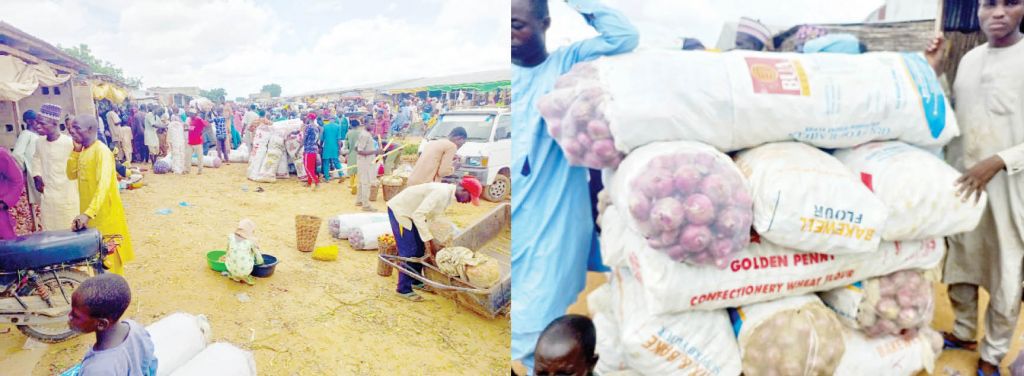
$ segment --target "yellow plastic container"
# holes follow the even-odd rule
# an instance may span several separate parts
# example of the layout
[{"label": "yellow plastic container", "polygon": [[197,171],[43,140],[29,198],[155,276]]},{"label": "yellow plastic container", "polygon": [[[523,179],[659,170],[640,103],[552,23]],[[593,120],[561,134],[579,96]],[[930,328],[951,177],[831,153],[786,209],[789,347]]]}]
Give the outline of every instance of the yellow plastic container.
[{"label": "yellow plastic container", "polygon": [[315,248],[312,255],[313,259],[324,261],[332,261],[338,259],[339,249],[338,245],[329,245]]}]

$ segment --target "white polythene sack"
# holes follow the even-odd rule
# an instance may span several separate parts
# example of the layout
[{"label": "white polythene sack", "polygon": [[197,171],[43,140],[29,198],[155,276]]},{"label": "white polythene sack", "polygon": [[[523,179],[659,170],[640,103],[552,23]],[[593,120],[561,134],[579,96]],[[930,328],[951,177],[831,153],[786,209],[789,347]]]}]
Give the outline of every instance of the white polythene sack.
[{"label": "white polythene sack", "polygon": [[683,140],[702,142],[725,151],[739,150],[769,142],[795,140],[826,148],[850,147],[870,141],[898,139],[921,146],[941,146],[959,134],[956,120],[934,72],[921,54],[880,52],[857,55],[839,54],[806,54],[742,51],[720,52],[650,50],[600,59],[588,64],[578,64],[537,104],[550,133],[564,150],[570,163],[595,168],[614,167],[624,153],[652,142]]},{"label": "white polythene sack", "polygon": [[620,164],[619,172],[614,175],[610,195],[615,206],[629,209],[626,215],[629,227],[644,235],[645,244],[670,256],[673,260],[698,265],[711,265],[724,266],[749,243],[750,228],[752,217],[752,204],[749,189],[742,174],[729,157],[707,145],[693,142],[680,141],[651,143],[635,150]]},{"label": "white polythene sack", "polygon": [[620,347],[628,368],[645,375],[738,375],[741,369],[740,352],[730,321],[728,313],[724,310],[695,311],[663,315],[655,315],[650,312],[641,292],[642,288],[625,268],[615,268],[610,283],[613,307],[620,331]]},{"label": "white polythene sack", "polygon": [[256,128],[253,140],[253,146],[250,152],[249,163],[247,173],[247,177],[252,180],[256,179],[259,177],[263,162],[267,152],[270,139],[270,133],[266,126]]},{"label": "white polythene sack", "polygon": [[334,237],[340,239],[347,239],[355,229],[362,225],[372,223],[389,222],[389,218],[387,214],[383,213],[352,213],[350,214],[342,214],[329,218],[328,223],[328,227]]},{"label": "white polythene sack", "polygon": [[882,231],[882,240],[918,240],[946,236],[973,230],[979,222],[986,204],[987,195],[983,195],[976,204],[973,198],[965,202],[956,196],[955,181],[962,175],[937,156],[901,142],[892,141],[865,144],[851,149],[838,150],[834,155],[861,179],[889,209],[890,215]]},{"label": "white polythene sack", "polygon": [[845,350],[841,324],[837,320],[834,313],[823,305],[816,295],[808,294],[740,307],[730,311],[734,327],[741,349],[744,375],[752,376],[767,375],[792,375],[796,376],[831,375],[839,364]]},{"label": "white polythene sack", "polygon": [[612,372],[624,371],[628,369],[622,349],[619,330],[618,319],[612,306],[612,300],[613,288],[609,282],[593,290],[587,297],[587,304],[596,333],[595,351],[599,358],[595,369],[596,373],[602,375]]},{"label": "white polythene sack", "polygon": [[378,243],[378,236],[385,234],[391,234],[392,230],[390,222],[377,222],[364,224],[357,227],[351,233],[348,239],[351,245],[354,249],[361,250],[377,249]]},{"label": "white polythene sack", "polygon": [[902,376],[918,375],[922,370],[932,375],[934,366],[942,347],[943,343],[941,335],[930,328],[925,327],[915,338],[907,339],[895,336],[885,336],[872,339],[855,330],[844,328],[844,337],[846,350],[834,374],[840,376],[883,375]]},{"label": "white polythene sack", "polygon": [[836,255],[791,250],[763,240],[751,243],[749,247],[735,256],[725,269],[708,266],[696,266],[672,261],[668,256],[644,246],[642,237],[621,224],[621,212],[613,204],[603,215],[601,242],[602,259],[608,266],[628,266],[642,285],[649,309],[656,313],[717,309],[772,300],[784,297],[834,289],[870,278],[908,269],[927,269],[939,264],[945,253],[945,245],[942,239],[900,242],[882,242],[876,252]]},{"label": "white polythene sack", "polygon": [[235,163],[241,163],[248,162],[249,158],[249,149],[246,144],[242,144],[236,149],[228,151],[228,161]]},{"label": "white polythene sack", "polygon": [[210,325],[205,315],[194,315],[179,312],[170,315],[146,327],[154,346],[154,356],[159,360],[157,375],[162,376],[171,374],[203,350],[210,341],[212,334]]},{"label": "white polythene sack", "polygon": [[876,250],[881,239],[881,231],[888,217],[888,209],[850,170],[834,157],[812,146],[795,142],[769,143],[743,151],[736,156],[736,164],[750,182],[754,212],[753,226],[759,235],[775,244],[797,250],[837,254],[871,252]]},{"label": "white polythene sack", "polygon": [[255,360],[251,352],[243,350],[228,343],[219,342],[210,345],[185,364],[175,371],[171,376],[205,376],[209,375],[228,376],[255,376],[257,372]]}]

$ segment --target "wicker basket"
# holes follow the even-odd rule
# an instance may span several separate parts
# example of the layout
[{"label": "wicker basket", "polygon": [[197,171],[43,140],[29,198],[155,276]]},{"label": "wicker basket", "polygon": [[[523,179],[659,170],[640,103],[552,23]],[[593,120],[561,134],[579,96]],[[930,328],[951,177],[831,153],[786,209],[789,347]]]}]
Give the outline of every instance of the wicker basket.
[{"label": "wicker basket", "polygon": [[415,165],[416,161],[417,161],[418,157],[417,155],[401,155],[398,160],[402,163],[407,163],[413,165]]},{"label": "wicker basket", "polygon": [[[384,277],[389,277],[392,273],[393,267],[382,260],[378,258],[377,271],[377,275]],[[397,255],[397,246],[394,244],[384,245],[386,244],[379,244],[378,247],[379,254],[386,255]]]},{"label": "wicker basket", "polygon": [[380,186],[380,182],[378,178],[371,186],[369,194],[369,201],[376,202],[378,197],[378,193],[381,189]]},{"label": "wicker basket", "polygon": [[295,217],[296,229],[297,249],[302,252],[313,252],[318,234],[321,222],[321,218],[315,216],[303,215],[298,215]]},{"label": "wicker basket", "polygon": [[386,185],[382,185],[383,197],[385,201],[389,201],[404,189],[406,186],[405,184],[399,185],[388,185],[384,184]]}]

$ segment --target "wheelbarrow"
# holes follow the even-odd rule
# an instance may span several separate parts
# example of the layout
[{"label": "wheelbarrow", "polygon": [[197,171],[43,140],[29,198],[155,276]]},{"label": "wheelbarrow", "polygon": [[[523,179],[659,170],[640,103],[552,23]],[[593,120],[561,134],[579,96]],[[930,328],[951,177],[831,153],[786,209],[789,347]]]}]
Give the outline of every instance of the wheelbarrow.
[{"label": "wheelbarrow", "polygon": [[[440,271],[434,261],[433,254],[427,254],[422,257],[413,258],[382,254],[378,255],[380,259],[400,272],[430,287],[437,293],[482,316],[492,319],[509,313],[511,301],[511,275],[510,254],[491,248],[482,247],[510,226],[510,205],[506,203],[495,208],[480,220],[473,224],[452,240],[450,246],[460,246],[475,250],[496,260],[501,268],[501,277],[498,283],[488,288],[475,285],[466,280],[456,276],[449,276]],[[417,273],[405,265],[406,262],[423,263],[423,276]]]}]

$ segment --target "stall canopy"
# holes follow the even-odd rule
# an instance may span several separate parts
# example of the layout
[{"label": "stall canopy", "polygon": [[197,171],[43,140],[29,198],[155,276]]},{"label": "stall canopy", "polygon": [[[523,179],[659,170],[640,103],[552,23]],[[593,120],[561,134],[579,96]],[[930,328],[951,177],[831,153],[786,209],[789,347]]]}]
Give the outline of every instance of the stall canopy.
[{"label": "stall canopy", "polygon": [[430,91],[438,91],[447,92],[460,90],[477,91],[492,91],[511,87],[511,70],[504,69],[469,73],[447,76],[424,78],[399,82],[380,88],[392,94],[405,93],[414,93]]},{"label": "stall canopy", "polygon": [[61,74],[56,72],[48,66],[40,64],[28,64],[20,58],[8,55],[0,55],[0,99],[13,101],[17,101],[31,95],[40,85],[47,86],[54,86],[65,82],[71,78],[71,74]]},{"label": "stall canopy", "polygon": [[128,96],[128,92],[124,89],[114,84],[103,82],[92,82],[92,94],[94,99],[97,100],[107,99],[116,104],[121,104]]}]

